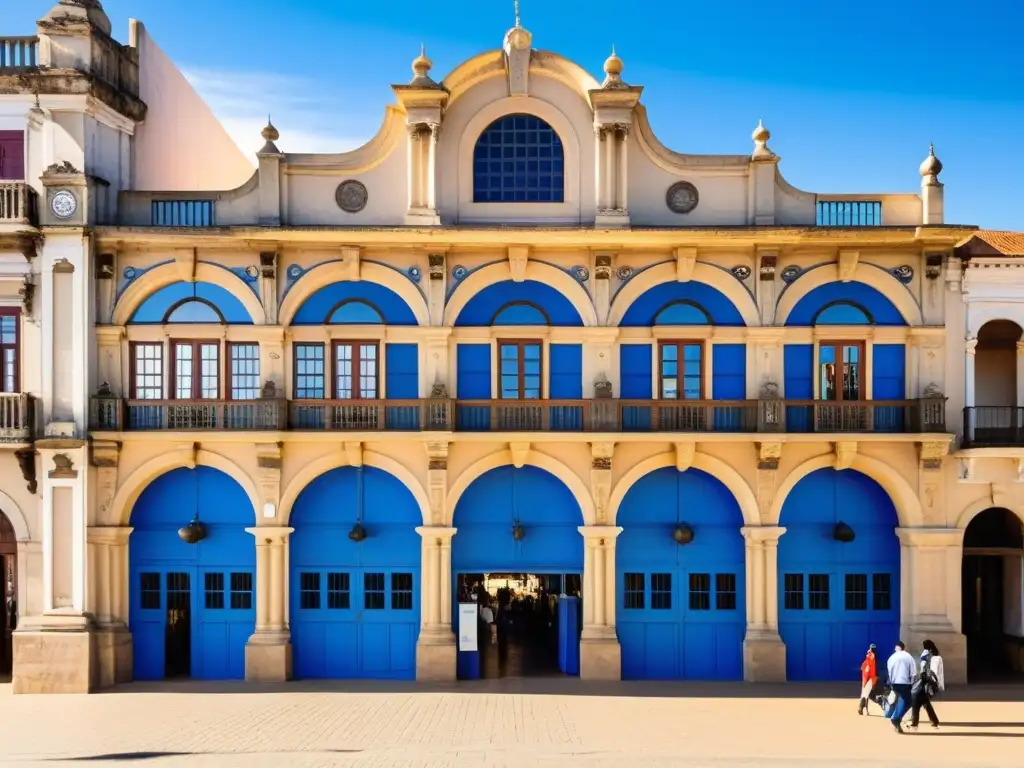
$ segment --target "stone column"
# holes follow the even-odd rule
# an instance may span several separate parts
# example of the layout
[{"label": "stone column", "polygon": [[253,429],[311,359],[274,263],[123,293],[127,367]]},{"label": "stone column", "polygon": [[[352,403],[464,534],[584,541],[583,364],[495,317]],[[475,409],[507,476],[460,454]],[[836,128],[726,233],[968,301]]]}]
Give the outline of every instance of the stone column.
[{"label": "stone column", "polygon": [[582,526],[578,529],[584,538],[583,609],[583,624],[580,648],[580,675],[582,679],[599,680],[621,680],[621,650],[616,633],[615,578],[615,541],[623,528],[615,526],[597,525],[593,526]]},{"label": "stone column", "polygon": [[964,399],[965,407],[975,407],[975,368],[976,348],[979,340],[973,336],[969,336],[965,341],[965,386]]},{"label": "stone column", "polygon": [[89,587],[87,609],[96,622],[95,639],[97,658],[97,686],[104,687],[131,681],[133,676],[133,655],[132,638],[128,629],[130,584],[128,544],[133,528],[129,526],[90,526],[87,530]]},{"label": "stone column", "polygon": [[287,619],[288,571],[288,540],[294,529],[290,527],[269,525],[247,528],[246,531],[254,536],[256,551],[255,596],[256,604],[256,631],[248,640],[245,654],[246,680],[261,682],[281,682],[292,678],[292,650]]},{"label": "stone column", "polygon": [[1018,341],[1016,344],[1016,405],[1019,407],[1024,407],[1024,341]]},{"label": "stone column", "polygon": [[783,682],[786,678],[786,650],[778,631],[778,599],[777,546],[779,537],[785,533],[785,528],[777,526],[744,526],[741,531],[746,541],[746,588],[747,628],[743,646],[744,660],[744,679],[749,682]]},{"label": "stone column", "polygon": [[941,649],[944,662],[944,674],[947,683],[966,683],[966,639],[961,633],[961,583],[964,530],[947,528],[900,528],[895,529],[901,545],[901,605],[900,618],[902,639],[912,648],[919,648],[923,639],[932,639]]},{"label": "stone column", "polygon": [[451,541],[456,532],[455,528],[443,526],[422,526],[415,529],[422,539],[421,593],[421,627],[417,647],[417,662],[416,679],[430,681],[450,681],[456,679],[456,640],[452,630],[452,604]]}]

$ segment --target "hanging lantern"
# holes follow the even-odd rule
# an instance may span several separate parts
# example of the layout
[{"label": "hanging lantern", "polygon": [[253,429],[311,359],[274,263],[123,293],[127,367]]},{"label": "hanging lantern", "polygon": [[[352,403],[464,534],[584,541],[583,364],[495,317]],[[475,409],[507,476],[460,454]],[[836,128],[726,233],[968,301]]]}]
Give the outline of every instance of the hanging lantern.
[{"label": "hanging lantern", "polygon": [[357,522],[350,531],[348,535],[350,539],[355,542],[361,542],[367,538],[368,534],[367,530],[362,524]]},{"label": "hanging lantern", "polygon": [[847,524],[840,521],[835,524],[832,532],[832,536],[835,541],[842,543],[852,543],[855,539],[855,531]]},{"label": "hanging lantern", "polygon": [[517,521],[513,524],[512,531],[512,535],[514,540],[518,542],[523,540],[525,537],[525,528]]},{"label": "hanging lantern", "polygon": [[684,523],[680,523],[675,528],[672,535],[677,544],[681,545],[687,545],[693,542],[695,534],[692,528],[688,525]]},{"label": "hanging lantern", "polygon": [[188,544],[195,544],[207,537],[207,527],[198,519],[198,512],[189,524],[178,529],[178,535],[181,540]]}]

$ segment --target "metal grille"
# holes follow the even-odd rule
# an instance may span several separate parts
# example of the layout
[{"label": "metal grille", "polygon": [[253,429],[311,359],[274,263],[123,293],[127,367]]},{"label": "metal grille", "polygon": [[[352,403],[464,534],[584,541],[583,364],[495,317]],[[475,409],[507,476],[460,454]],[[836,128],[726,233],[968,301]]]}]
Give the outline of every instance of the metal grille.
[{"label": "metal grille", "polygon": [[230,607],[234,610],[252,610],[252,574],[248,572],[236,572],[230,574]]},{"label": "metal grille", "polygon": [[517,114],[503,117],[491,124],[480,136],[474,150],[474,203],[500,202],[533,202],[564,203],[564,150],[559,136],[549,124],[533,115]]},{"label": "metal grille", "polygon": [[808,607],[812,610],[829,610],[830,605],[829,586],[829,576],[826,574],[810,574],[808,577]]},{"label": "metal grille", "polygon": [[161,577],[160,573],[142,573],[140,576],[140,607],[145,610],[159,610],[161,604],[160,585]]},{"label": "metal grille", "polygon": [[864,611],[868,609],[867,574],[845,574],[845,609],[849,611]]},{"label": "metal grille", "polygon": [[337,610],[346,610],[350,608],[350,574],[343,572],[327,573],[327,605],[328,609]]},{"label": "metal grille", "polygon": [[715,591],[716,607],[717,610],[735,610],[737,606],[736,583],[736,575],[732,573],[718,573],[716,577]]},{"label": "metal grille", "polygon": [[368,573],[364,574],[364,607],[368,610],[385,610],[385,582],[384,573],[377,573]]},{"label": "metal grille", "polygon": [[873,575],[872,583],[873,601],[873,608],[877,611],[888,611],[892,609],[891,596],[891,575],[887,573]]},{"label": "metal grille", "polygon": [[817,226],[854,227],[882,226],[882,203],[878,201],[836,201],[822,200],[817,202]]},{"label": "metal grille", "polygon": [[643,610],[645,603],[644,597],[645,589],[645,574],[639,573],[625,573],[623,585],[623,605],[624,609],[630,609]]},{"label": "metal grille", "polygon": [[802,610],[804,606],[803,580],[803,574],[784,574],[784,606],[786,610]]},{"label": "metal grille", "polygon": [[209,227],[214,225],[214,204],[212,200],[163,200],[151,202],[151,226],[180,227]]},{"label": "metal grille", "polygon": [[205,573],[204,581],[205,608],[217,610],[224,608],[224,573]]},{"label": "metal grille", "polygon": [[394,610],[411,610],[413,605],[413,578],[411,573],[391,573],[391,608]]},{"label": "metal grille", "polygon": [[711,606],[711,578],[710,574],[704,573],[691,573],[689,576],[689,610],[702,611],[710,610]]},{"label": "metal grille", "polygon": [[669,573],[655,573],[651,575],[651,608],[655,610],[671,610],[672,604],[672,575]]},{"label": "metal grille", "polygon": [[320,608],[320,574],[315,572],[300,573],[300,608],[307,610],[315,610]]}]

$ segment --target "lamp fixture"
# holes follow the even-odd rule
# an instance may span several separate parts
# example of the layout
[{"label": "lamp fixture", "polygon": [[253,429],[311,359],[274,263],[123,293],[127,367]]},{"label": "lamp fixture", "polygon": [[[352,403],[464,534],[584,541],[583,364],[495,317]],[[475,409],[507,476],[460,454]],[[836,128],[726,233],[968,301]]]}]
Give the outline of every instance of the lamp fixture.
[{"label": "lamp fixture", "polygon": [[841,521],[835,524],[832,532],[832,536],[835,541],[842,543],[852,543],[855,539],[855,532],[852,527]]},{"label": "lamp fixture", "polygon": [[198,511],[192,521],[188,524],[178,529],[178,535],[181,540],[188,544],[195,544],[207,537],[207,527],[203,523],[199,521]]},{"label": "lamp fixture", "polygon": [[680,523],[674,528],[672,536],[676,543],[682,546],[692,543],[695,537],[694,530],[688,525],[684,523]]},{"label": "lamp fixture", "polygon": [[367,530],[361,523],[357,522],[350,531],[348,535],[349,539],[356,543],[361,542],[367,538],[368,534]]},{"label": "lamp fixture", "polygon": [[523,540],[525,537],[525,529],[517,519],[512,526],[512,535],[514,540],[518,542]]}]

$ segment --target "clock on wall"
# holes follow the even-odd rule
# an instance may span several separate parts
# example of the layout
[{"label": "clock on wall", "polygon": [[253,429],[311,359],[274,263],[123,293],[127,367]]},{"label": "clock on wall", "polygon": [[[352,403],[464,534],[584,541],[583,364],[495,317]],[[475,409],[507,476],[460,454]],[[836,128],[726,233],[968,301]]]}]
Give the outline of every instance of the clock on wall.
[{"label": "clock on wall", "polygon": [[69,219],[74,215],[77,209],[77,201],[73,193],[67,190],[58,190],[52,196],[50,205],[52,213],[59,219]]}]

